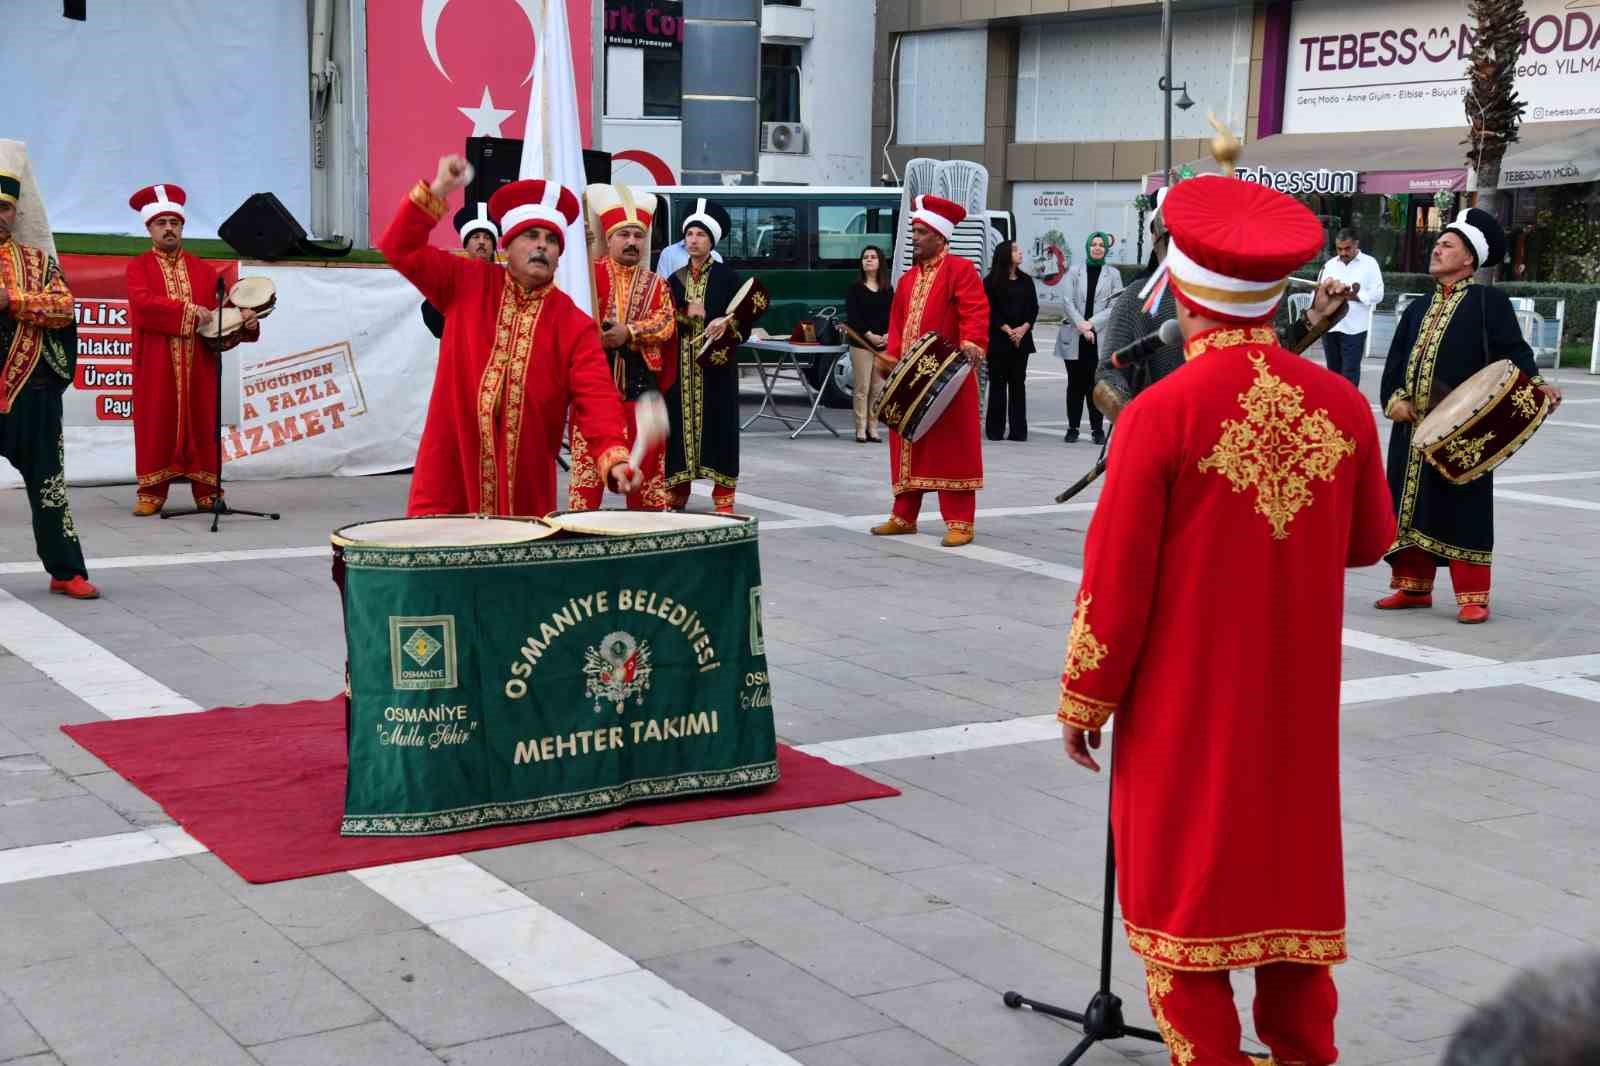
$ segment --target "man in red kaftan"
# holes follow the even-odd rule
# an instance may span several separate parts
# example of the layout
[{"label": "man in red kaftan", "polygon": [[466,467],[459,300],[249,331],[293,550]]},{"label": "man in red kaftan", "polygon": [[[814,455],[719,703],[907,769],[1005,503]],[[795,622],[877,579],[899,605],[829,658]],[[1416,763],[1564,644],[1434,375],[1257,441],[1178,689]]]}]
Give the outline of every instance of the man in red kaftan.
[{"label": "man in red kaftan", "polygon": [[378,244],[386,257],[446,317],[438,367],[412,480],[408,516],[455,513],[542,516],[556,509],[555,465],[568,415],[584,436],[601,476],[620,491],[632,491],[638,480],[628,460],[621,402],[610,376],[594,319],[552,283],[567,232],[579,217],[576,195],[556,183],[534,178],[505,185],[492,195],[488,209],[502,235],[506,267],[453,255],[428,245],[428,234],[446,210],[445,196],[466,183],[467,164],[457,156],[446,156],[432,183],[418,181]]},{"label": "man in red kaftan", "polygon": [[1339,783],[1339,698],[1345,567],[1374,565],[1391,543],[1396,528],[1369,402],[1347,381],[1282,348],[1269,325],[1290,273],[1321,251],[1323,228],[1304,205],[1265,186],[1207,175],[1175,185],[1163,209],[1172,244],[1152,287],[1172,285],[1189,363],[1138,394],[1117,421],[1105,485],[1087,535],[1084,572],[1068,639],[1059,714],[1069,757],[1094,770],[1100,728],[1116,713],[1112,818],[1121,907],[1130,948],[1146,962],[1149,1003],[1176,1065],[1244,1066],[1229,970],[1256,969],[1255,1029],[1277,1063],[1332,1064],[1336,995],[1329,967],[1346,959]]},{"label": "man in red kaftan", "polygon": [[[885,374],[923,333],[936,332],[947,342],[962,348],[975,368],[984,355],[989,329],[989,305],[977,270],[966,259],[948,253],[949,236],[966,215],[960,204],[927,194],[917,198],[912,217],[914,265],[894,291],[886,350],[878,362]],[[940,420],[915,443],[890,430],[890,468],[894,505],[889,519],[871,529],[876,536],[916,533],[923,493],[936,489],[947,531],[941,543],[952,548],[973,541],[977,490],[983,486],[983,475],[977,375],[969,374]]]},{"label": "man in red kaftan", "polygon": [[[585,191],[588,209],[608,253],[594,261],[595,301],[601,339],[616,390],[623,402],[628,445],[633,445],[636,401],[646,392],[668,390],[677,376],[676,321],[668,283],[647,267],[648,236],[657,205],[657,197],[620,185],[592,184]],[[604,484],[583,433],[575,427],[571,431],[572,459],[569,486],[569,507],[575,510],[597,510],[603,502]],[[625,499],[630,510],[666,510],[669,498],[665,482],[665,445],[657,444],[641,460],[643,484]]]},{"label": "man in red kaftan", "polygon": [[[130,206],[139,211],[152,241],[152,249],[132,259],[125,270],[132,335],[135,464],[138,486],[133,515],[145,517],[160,513],[173,481],[189,481],[196,507],[207,510],[220,489],[221,459],[217,437],[219,402],[217,364],[220,354],[200,341],[195,332],[210,322],[217,309],[218,273],[212,266],[181,248],[187,195],[179,185],[159,184],[142,188],[130,198]],[[243,311],[245,342],[259,340],[259,325],[252,311]]]}]

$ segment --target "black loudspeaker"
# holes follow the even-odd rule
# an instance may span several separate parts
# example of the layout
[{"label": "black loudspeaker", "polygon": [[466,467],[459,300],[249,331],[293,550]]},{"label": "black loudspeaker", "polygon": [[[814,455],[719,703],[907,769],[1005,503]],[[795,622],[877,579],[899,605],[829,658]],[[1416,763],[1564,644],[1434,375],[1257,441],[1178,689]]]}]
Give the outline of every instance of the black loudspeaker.
[{"label": "black loudspeaker", "polygon": [[264,260],[274,260],[290,255],[306,237],[305,231],[273,193],[256,193],[248,198],[219,228],[219,236],[243,257]]},{"label": "black loudspeaker", "polygon": [[[466,157],[474,170],[474,177],[466,191],[466,202],[470,204],[485,202],[502,186],[519,179],[523,140],[509,138],[475,137],[466,140]],[[611,154],[605,151],[585,149],[583,153],[586,183],[609,183],[611,179]],[[573,191],[581,195],[582,189]]]},{"label": "black loudspeaker", "polygon": [[523,142],[519,139],[488,137],[473,137],[466,140],[466,157],[475,173],[466,190],[466,203],[473,204],[488,201],[495,191],[506,184],[518,180]]},{"label": "black loudspeaker", "polygon": [[351,249],[348,244],[341,248],[323,246],[307,240],[305,231],[278,198],[270,192],[252,194],[218,229],[219,237],[244,258],[263,260],[273,260],[289,257],[333,257],[345,255]]}]

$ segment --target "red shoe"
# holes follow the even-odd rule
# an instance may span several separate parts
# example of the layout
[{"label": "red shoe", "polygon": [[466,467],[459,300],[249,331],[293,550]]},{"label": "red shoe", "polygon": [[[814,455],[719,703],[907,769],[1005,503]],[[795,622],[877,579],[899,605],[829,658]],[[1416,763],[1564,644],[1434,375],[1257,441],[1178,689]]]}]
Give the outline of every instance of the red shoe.
[{"label": "red shoe", "polygon": [[63,594],[75,599],[86,600],[99,598],[99,593],[96,587],[83,576],[76,576],[68,580],[51,579],[49,588],[51,593]]},{"label": "red shoe", "polygon": [[1396,610],[1426,608],[1432,607],[1432,598],[1430,593],[1417,593],[1404,590],[1397,590],[1389,595],[1376,601],[1374,605],[1379,610]]},{"label": "red shoe", "polygon": [[1476,604],[1466,604],[1459,607],[1457,619],[1460,624],[1481,624],[1489,620],[1489,610],[1486,605]]}]

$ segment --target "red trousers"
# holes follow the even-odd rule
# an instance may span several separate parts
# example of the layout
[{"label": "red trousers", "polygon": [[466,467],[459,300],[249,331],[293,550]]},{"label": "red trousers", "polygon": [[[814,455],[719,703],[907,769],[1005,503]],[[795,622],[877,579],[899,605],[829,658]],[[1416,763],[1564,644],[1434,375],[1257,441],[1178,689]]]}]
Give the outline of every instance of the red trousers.
[{"label": "red trousers", "polygon": [[[213,497],[223,493],[215,483],[208,484],[198,480],[189,480],[191,490],[197,509],[209,509]],[[138,498],[164,504],[167,499],[170,488],[174,481],[185,479],[179,477],[140,488],[137,493]]]},{"label": "red trousers", "polygon": [[[941,515],[950,529],[971,532],[974,528],[976,504],[976,493],[972,490],[939,490],[938,495]],[[909,491],[895,495],[892,514],[906,524],[915,525],[920,513],[924,493],[920,491]]]},{"label": "red trousers", "polygon": [[[1408,547],[1394,554],[1389,561],[1392,568],[1391,588],[1416,593],[1430,593],[1433,588],[1437,566],[1441,560],[1431,553],[1416,547]],[[1487,605],[1489,601],[1491,566],[1451,559],[1448,563],[1453,588],[1458,605],[1474,604]]]},{"label": "red trousers", "polygon": [[[1232,994],[1229,971],[1173,971],[1147,963],[1147,989],[1153,1016],[1166,1042],[1174,1066],[1241,1066],[1260,1061],[1241,1052],[1241,1025]],[[1334,1034],[1337,994],[1329,967],[1299,963],[1275,963],[1255,968],[1256,988],[1253,1012],[1257,1036],[1271,1051],[1270,1066],[1326,1066],[1338,1060]]]},{"label": "red trousers", "polygon": [[[713,482],[712,496],[714,509],[717,513],[729,514],[733,513],[736,488]],[[685,509],[691,494],[692,483],[682,483],[669,490],[669,502],[673,510],[681,511]]]}]

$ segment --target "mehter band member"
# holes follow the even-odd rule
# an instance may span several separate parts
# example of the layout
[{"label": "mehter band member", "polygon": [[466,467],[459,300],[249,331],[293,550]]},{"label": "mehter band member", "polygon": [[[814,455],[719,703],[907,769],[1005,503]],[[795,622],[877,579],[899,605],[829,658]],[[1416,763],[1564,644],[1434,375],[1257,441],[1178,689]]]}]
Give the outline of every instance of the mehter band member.
[{"label": "mehter band member", "polygon": [[[885,373],[922,334],[932,331],[963,350],[974,368],[983,360],[989,333],[989,303],[976,268],[966,259],[948,252],[949,237],[966,215],[959,203],[924,194],[916,199],[911,227],[914,263],[894,292],[887,350],[882,358]],[[977,491],[984,483],[976,374],[970,374],[938,422],[915,443],[890,431],[890,475],[894,501],[890,518],[871,529],[876,536],[915,533],[924,492],[936,490],[947,531],[941,542],[946,547],[960,547],[973,541]]]},{"label": "mehter band member", "polygon": [[[608,252],[594,262],[595,299],[602,343],[610,366],[612,380],[623,403],[628,445],[633,445],[636,401],[646,392],[669,389],[677,375],[676,322],[668,283],[643,265],[648,261],[648,236],[658,201],[652,194],[635,192],[625,185],[594,184],[584,194]],[[571,429],[572,458],[569,487],[569,508],[595,510],[602,504],[604,485],[581,430]],[[643,485],[627,497],[627,507],[637,510],[665,510],[668,504],[663,448],[654,447],[642,460]]]},{"label": "mehter band member", "polygon": [[556,508],[556,461],[568,415],[585,436],[603,478],[625,493],[637,486],[626,448],[621,402],[612,383],[593,319],[552,283],[567,231],[580,214],[576,194],[552,181],[532,179],[505,184],[490,197],[489,212],[502,234],[505,268],[428,246],[428,234],[446,209],[445,197],[466,183],[468,165],[459,155],[442,157],[433,182],[419,181],[402,203],[379,245],[389,262],[447,317],[437,372],[411,484],[408,516],[468,513],[543,516]]},{"label": "mehter band member", "polygon": [[1348,381],[1283,348],[1269,325],[1290,274],[1320,250],[1324,231],[1307,208],[1277,190],[1227,177],[1203,176],[1176,185],[1164,207],[1171,241],[1163,275],[1175,296],[1189,364],[1136,395],[1117,421],[1105,483],[1087,534],[1084,572],[1068,637],[1058,713],[1068,757],[1093,770],[1100,729],[1117,714],[1111,810],[1120,902],[1130,948],[1145,961],[1150,1007],[1175,1065],[1246,1064],[1228,972],[1254,968],[1256,1031],[1277,1063],[1333,1064],[1336,997],[1330,966],[1347,959],[1339,788],[1339,699],[1345,567],[1376,564],[1395,530],[1373,416],[1366,400]]},{"label": "mehter band member", "polygon": [[89,582],[77,530],[69,506],[64,472],[63,391],[73,382],[77,351],[73,297],[52,253],[51,233],[20,143],[0,140],[0,455],[16,468],[26,487],[37,553],[50,578],[49,591],[78,599],[97,599],[99,591]]},{"label": "mehter band member", "polygon": [[722,514],[733,512],[739,469],[738,369],[733,345],[712,345],[702,364],[701,351],[729,331],[739,332],[729,312],[742,280],[732,268],[714,257],[715,246],[728,235],[732,224],[725,209],[702,198],[680,226],[690,261],[670,276],[669,282],[677,317],[678,357],[677,378],[666,396],[671,430],[666,453],[666,480],[673,509],[686,508],[693,480],[711,480],[714,509]]},{"label": "mehter band member", "polygon": [[[484,202],[463,206],[454,217],[454,224],[461,240],[464,253],[469,257],[490,263],[496,262],[496,248],[499,237],[498,229],[488,215],[488,204]],[[421,306],[421,314],[426,326],[437,340],[443,337],[445,321],[443,313],[427,300]]]},{"label": "mehter band member", "polygon": [[[218,363],[221,355],[200,341],[196,333],[218,313],[216,269],[182,248],[186,192],[175,184],[159,184],[144,187],[131,196],[129,206],[139,212],[153,247],[130,261],[125,274],[133,339],[135,467],[139,485],[133,514],[144,518],[160,513],[173,481],[188,481],[197,509],[210,509],[214,495],[220,495],[221,458],[217,434],[219,412]],[[252,311],[243,310],[243,341],[252,342],[259,338],[259,325]]]},{"label": "mehter band member", "polygon": [[1505,292],[1474,282],[1474,270],[1500,264],[1506,249],[1505,233],[1491,214],[1473,207],[1456,218],[1436,240],[1428,269],[1438,285],[1429,299],[1408,303],[1394,333],[1383,374],[1379,398],[1386,416],[1395,423],[1389,442],[1388,479],[1398,517],[1398,534],[1386,557],[1392,568],[1392,594],[1375,603],[1383,610],[1430,608],[1435,574],[1440,561],[1448,564],[1462,624],[1487,622],[1493,543],[1493,474],[1485,474],[1462,486],[1449,482],[1410,446],[1415,427],[1447,393],[1491,362],[1510,358],[1558,406],[1562,394],[1542,379]]}]

